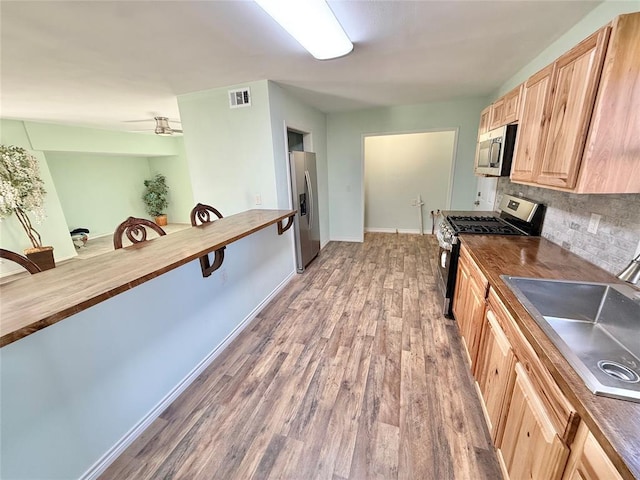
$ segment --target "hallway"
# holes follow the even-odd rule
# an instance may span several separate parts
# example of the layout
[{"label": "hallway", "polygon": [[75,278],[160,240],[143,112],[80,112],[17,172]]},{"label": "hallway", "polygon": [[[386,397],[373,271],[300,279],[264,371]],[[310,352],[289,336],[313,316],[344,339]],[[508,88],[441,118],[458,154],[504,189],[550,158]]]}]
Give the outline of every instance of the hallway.
[{"label": "hallway", "polygon": [[225,479],[271,478],[294,479],[493,479],[501,477],[454,321],[442,317],[431,267],[437,245],[432,236],[367,233],[363,244],[330,242],[303,275],[296,275],[291,282],[202,374],[104,473],[102,479],[190,478]]}]

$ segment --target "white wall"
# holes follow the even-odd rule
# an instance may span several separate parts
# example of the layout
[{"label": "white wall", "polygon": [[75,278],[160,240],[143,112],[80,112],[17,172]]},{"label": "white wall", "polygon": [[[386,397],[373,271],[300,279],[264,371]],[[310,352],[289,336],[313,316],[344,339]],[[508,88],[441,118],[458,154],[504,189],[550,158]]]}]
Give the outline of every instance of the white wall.
[{"label": "white wall", "polygon": [[129,216],[148,217],[141,197],[144,190],[144,180],[152,177],[147,157],[117,156],[107,156],[94,154],[47,152],[46,156],[53,180],[56,186],[69,230],[81,227],[90,229],[89,238],[113,233],[116,227]]},{"label": "white wall", "polygon": [[305,148],[316,153],[316,164],[318,180],[318,193],[320,228],[320,242],[323,247],[329,240],[329,208],[328,185],[327,143],[326,114],[302,103],[291,95],[279,85],[273,82],[269,82],[269,98],[274,157],[274,163],[278,201],[278,208],[290,208],[290,198],[288,174],[288,154],[286,150],[285,133],[286,127],[305,132],[310,133],[311,144]]},{"label": "white wall", "polygon": [[449,196],[456,135],[456,131],[442,131],[365,137],[365,231],[394,231],[419,233],[420,224],[419,209],[414,204],[420,194],[424,204],[422,208],[423,228],[426,233],[431,231],[430,211],[445,207]]},{"label": "white wall", "polygon": [[452,129],[458,129],[452,200],[450,208],[469,210],[473,207],[476,181],[473,172],[473,165],[480,112],[489,101],[485,98],[469,98],[450,101],[417,105],[370,109],[353,112],[329,114],[327,118],[328,142],[330,232],[331,240],[362,241],[364,227],[363,204],[363,152],[363,134],[406,133],[420,131]]}]

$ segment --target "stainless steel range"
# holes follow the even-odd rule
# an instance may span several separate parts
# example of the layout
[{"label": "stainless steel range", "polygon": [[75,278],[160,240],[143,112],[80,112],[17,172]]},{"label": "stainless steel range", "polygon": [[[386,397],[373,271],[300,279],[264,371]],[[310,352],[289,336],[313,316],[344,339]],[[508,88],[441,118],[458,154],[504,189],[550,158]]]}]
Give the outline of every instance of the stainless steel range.
[{"label": "stainless steel range", "polygon": [[452,313],[452,303],[457,271],[457,266],[460,246],[458,236],[460,234],[509,235],[519,235],[538,236],[541,232],[545,209],[544,205],[528,199],[507,195],[503,195],[498,212],[464,211],[443,211],[439,219],[436,233],[439,243],[437,284],[443,299],[443,313],[450,317]]}]

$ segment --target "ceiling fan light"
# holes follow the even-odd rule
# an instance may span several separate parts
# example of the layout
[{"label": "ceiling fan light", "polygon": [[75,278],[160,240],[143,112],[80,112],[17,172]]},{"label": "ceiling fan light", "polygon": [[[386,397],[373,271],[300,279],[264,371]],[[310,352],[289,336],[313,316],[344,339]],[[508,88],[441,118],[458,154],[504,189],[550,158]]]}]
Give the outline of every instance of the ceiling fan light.
[{"label": "ceiling fan light", "polygon": [[254,0],[262,8],[314,57],[320,60],[325,60],[343,56],[353,51],[353,45],[325,0]]}]

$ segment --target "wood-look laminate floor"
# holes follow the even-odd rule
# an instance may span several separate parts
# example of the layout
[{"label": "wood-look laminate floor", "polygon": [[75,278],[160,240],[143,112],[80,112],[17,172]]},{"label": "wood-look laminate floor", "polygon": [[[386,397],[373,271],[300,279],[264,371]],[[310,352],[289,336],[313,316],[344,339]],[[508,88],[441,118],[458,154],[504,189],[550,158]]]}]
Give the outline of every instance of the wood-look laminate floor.
[{"label": "wood-look laminate floor", "polygon": [[433,275],[436,241],[428,236],[367,233],[364,244],[330,242],[303,275],[298,275],[213,363],[103,474],[102,479],[309,479],[501,479],[454,321],[442,317]]}]

